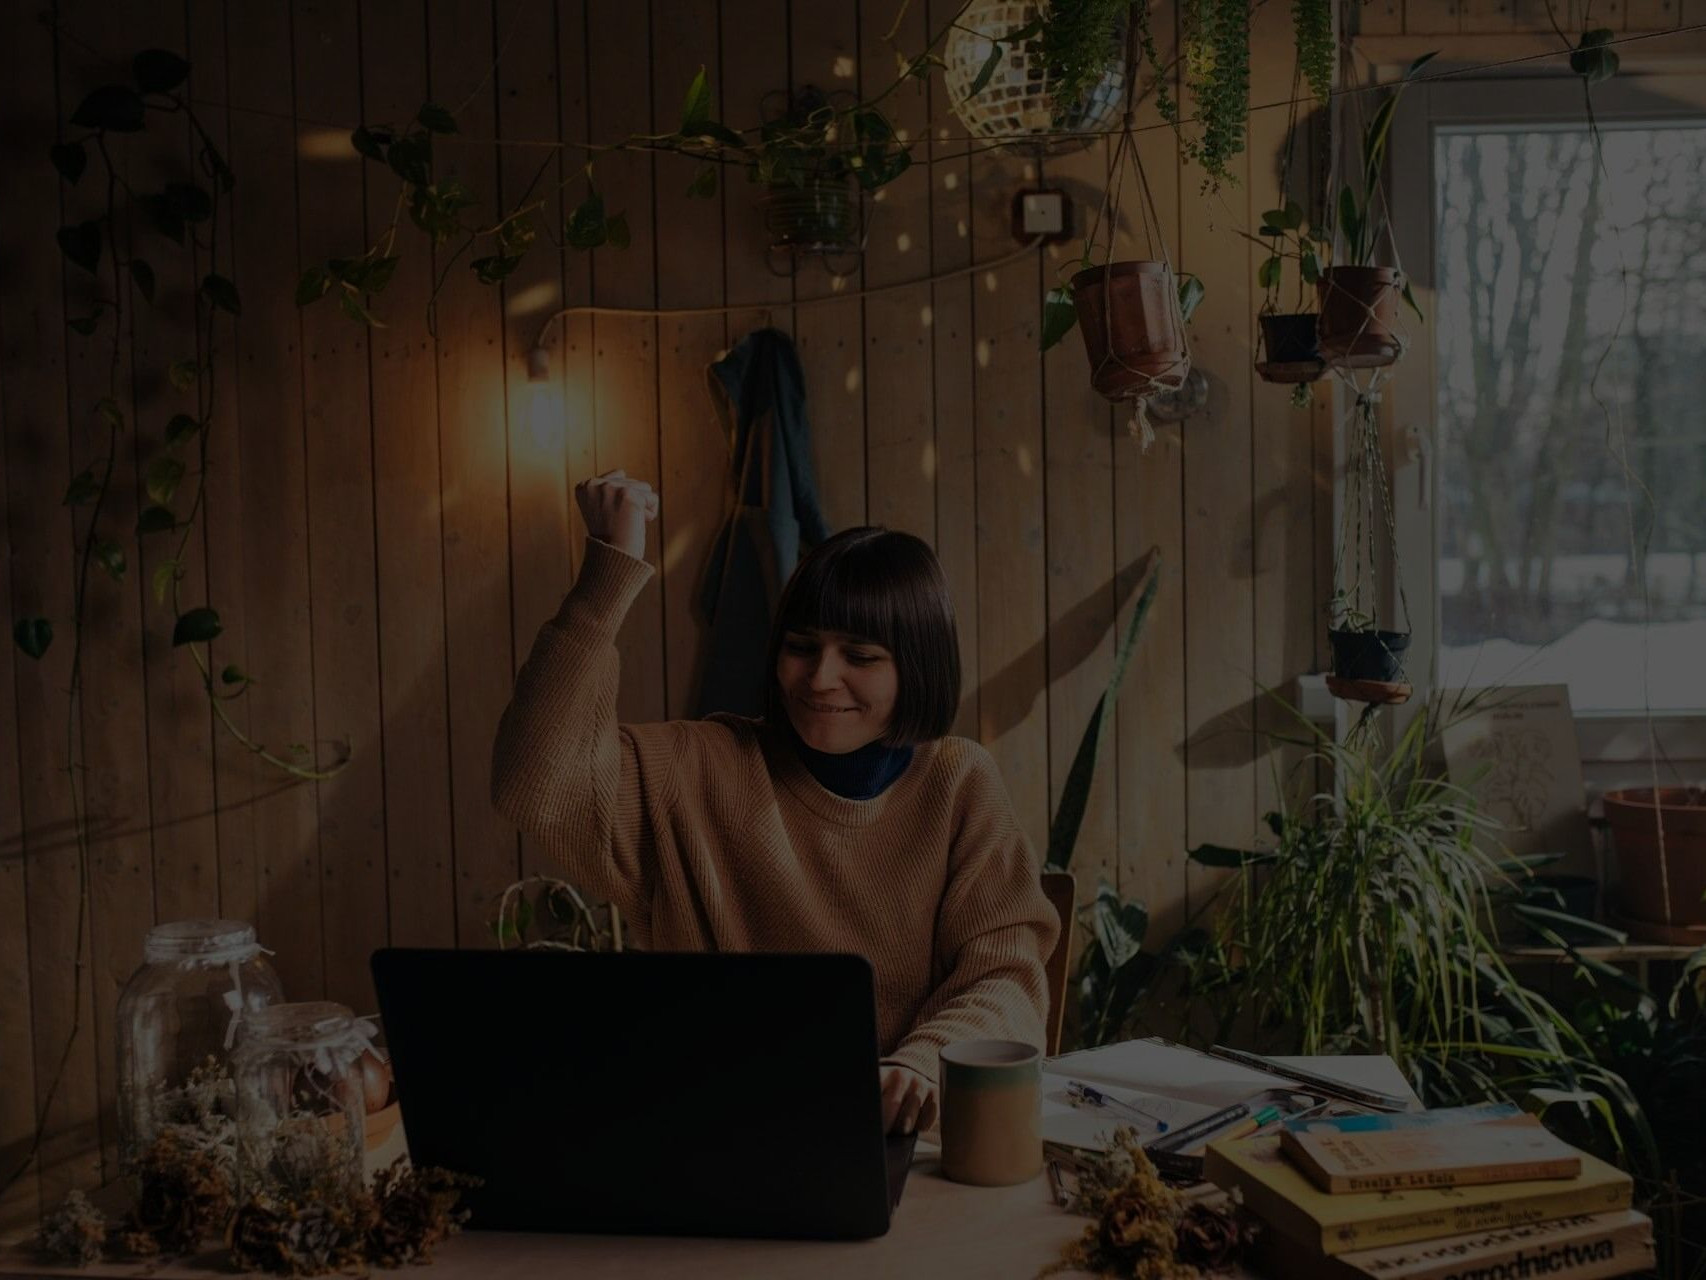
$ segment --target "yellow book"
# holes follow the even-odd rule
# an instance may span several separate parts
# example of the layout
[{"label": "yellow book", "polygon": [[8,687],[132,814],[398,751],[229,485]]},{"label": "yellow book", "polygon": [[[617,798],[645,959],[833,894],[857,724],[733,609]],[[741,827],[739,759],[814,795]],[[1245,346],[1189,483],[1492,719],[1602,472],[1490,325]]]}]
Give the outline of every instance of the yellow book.
[{"label": "yellow book", "polygon": [[1575,1178],[1581,1171],[1581,1153],[1554,1136],[1532,1115],[1506,1121],[1366,1132],[1344,1132],[1329,1124],[1284,1130],[1280,1135],[1283,1152],[1322,1190],[1338,1193],[1418,1189],[1479,1184]]},{"label": "yellow book", "polygon": [[1300,1245],[1327,1255],[1582,1214],[1595,1214],[1630,1208],[1632,1199],[1631,1176],[1587,1154],[1582,1155],[1582,1172],[1573,1179],[1517,1182],[1432,1189],[1339,1194],[1319,1190],[1283,1156],[1278,1137],[1264,1136],[1209,1144],[1205,1158],[1205,1178],[1239,1194],[1249,1210]]}]

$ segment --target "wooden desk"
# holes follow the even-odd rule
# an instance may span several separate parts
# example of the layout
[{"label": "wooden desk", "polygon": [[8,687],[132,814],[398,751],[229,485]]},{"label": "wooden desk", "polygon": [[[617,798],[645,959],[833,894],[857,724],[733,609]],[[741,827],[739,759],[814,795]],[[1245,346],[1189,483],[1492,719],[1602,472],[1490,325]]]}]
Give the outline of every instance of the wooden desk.
[{"label": "wooden desk", "polygon": [[[1045,1175],[1013,1188],[976,1188],[953,1183],[940,1176],[937,1150],[922,1141],[889,1233],[872,1241],[841,1243],[468,1232],[442,1246],[430,1271],[415,1273],[423,1280],[515,1280],[560,1276],[584,1280],[648,1280],[652,1277],[691,1277],[695,1280],[871,1280],[958,1280],[1029,1280],[1060,1255],[1062,1247],[1080,1235],[1089,1220],[1068,1214],[1052,1202]],[[103,1265],[79,1271],[40,1268],[13,1248],[0,1254],[0,1276],[148,1277],[152,1280],[207,1280],[214,1274],[228,1276],[221,1251],[154,1268]],[[1389,1058],[1335,1059],[1334,1072],[1351,1082],[1387,1089],[1404,1086]]]}]

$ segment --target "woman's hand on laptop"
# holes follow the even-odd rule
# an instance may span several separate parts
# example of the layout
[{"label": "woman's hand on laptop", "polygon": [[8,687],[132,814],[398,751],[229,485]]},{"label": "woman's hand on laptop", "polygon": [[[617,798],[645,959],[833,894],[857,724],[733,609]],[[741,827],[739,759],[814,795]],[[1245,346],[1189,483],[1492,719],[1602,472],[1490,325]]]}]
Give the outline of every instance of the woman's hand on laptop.
[{"label": "woman's hand on laptop", "polygon": [[907,1067],[891,1064],[880,1067],[884,1131],[904,1133],[929,1129],[935,1124],[937,1111],[936,1089],[928,1079]]}]

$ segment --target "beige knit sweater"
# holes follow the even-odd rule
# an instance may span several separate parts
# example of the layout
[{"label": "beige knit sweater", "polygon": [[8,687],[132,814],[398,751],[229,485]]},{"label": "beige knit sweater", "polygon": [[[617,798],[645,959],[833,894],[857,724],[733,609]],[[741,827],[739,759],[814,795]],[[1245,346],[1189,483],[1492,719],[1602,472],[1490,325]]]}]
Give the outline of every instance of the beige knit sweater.
[{"label": "beige knit sweater", "polygon": [[554,620],[543,626],[501,721],[494,749],[492,799],[500,812],[560,858],[570,882],[619,906],[640,946],[656,950],[843,951],[864,954],[874,967],[880,1053],[935,1080],[939,1047],[956,1040],[998,1038],[1044,1045],[1044,963],[1059,928],[995,764],[979,744],[952,737],[918,747],[905,772],[875,799],[849,801],[822,788],[781,738],[763,723],[735,717],[618,726],[615,714],[619,662],[613,640],[629,606],[651,575],[648,564],[590,539],[581,575]]}]

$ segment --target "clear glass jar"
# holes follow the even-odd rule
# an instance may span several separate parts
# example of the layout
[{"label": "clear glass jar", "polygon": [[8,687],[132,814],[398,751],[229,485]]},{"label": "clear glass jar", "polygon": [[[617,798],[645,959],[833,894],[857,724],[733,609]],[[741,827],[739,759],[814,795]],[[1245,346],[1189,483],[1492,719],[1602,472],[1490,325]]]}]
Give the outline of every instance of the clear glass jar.
[{"label": "clear glass jar", "polygon": [[163,923],[152,928],[145,939],[144,962],[122,989],[117,1012],[117,1109],[121,1154],[128,1161],[152,1143],[167,1125],[187,1125],[229,1136],[231,1091],[228,1059],[245,1016],[283,999],[282,985],[264,955],[251,925],[229,920],[202,919]]},{"label": "clear glass jar", "polygon": [[361,1059],[370,1047],[375,1025],[354,1017],[348,1007],[330,1001],[275,1004],[246,1019],[244,1037],[233,1058],[236,1094],[239,1195],[244,1199],[256,1194],[298,1198],[313,1190],[330,1197],[355,1192],[363,1184],[365,1097]]}]

